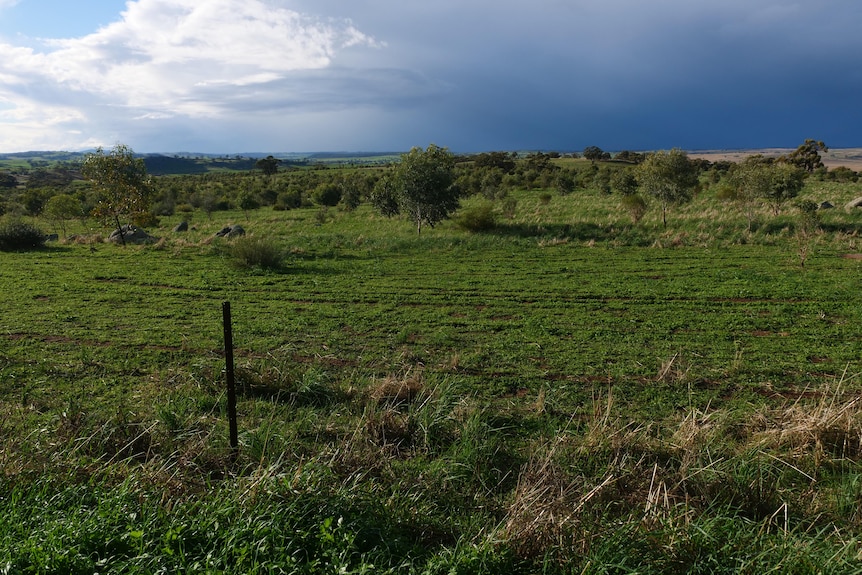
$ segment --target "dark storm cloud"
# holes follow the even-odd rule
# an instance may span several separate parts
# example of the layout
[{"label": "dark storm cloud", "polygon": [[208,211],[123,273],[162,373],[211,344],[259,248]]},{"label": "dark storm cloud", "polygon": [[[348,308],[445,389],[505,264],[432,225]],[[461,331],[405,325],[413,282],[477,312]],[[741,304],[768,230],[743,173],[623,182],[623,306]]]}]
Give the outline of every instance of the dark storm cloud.
[{"label": "dark storm cloud", "polygon": [[[62,128],[93,140],[105,126],[119,126],[151,147],[172,149],[170,141],[207,143],[211,150],[404,149],[433,142],[461,151],[496,149],[581,149],[587,145],[627,149],[793,146],[810,136],[836,147],[857,145],[862,121],[856,102],[862,83],[858,54],[862,52],[862,4],[855,0],[731,0],[709,3],[686,0],[607,0],[602,2],[575,0],[398,2],[394,0],[212,0],[205,6],[191,0],[137,0],[119,22],[88,37],[64,41],[40,54],[4,44],[5,67],[0,67],[0,121],[11,118],[36,134]],[[250,25],[241,28],[225,15],[241,10]]]}]

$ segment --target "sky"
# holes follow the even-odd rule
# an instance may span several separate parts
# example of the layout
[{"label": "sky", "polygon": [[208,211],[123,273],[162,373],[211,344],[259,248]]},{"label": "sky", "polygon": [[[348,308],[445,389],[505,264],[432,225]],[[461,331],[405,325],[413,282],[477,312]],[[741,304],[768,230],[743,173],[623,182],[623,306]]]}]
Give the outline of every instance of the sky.
[{"label": "sky", "polygon": [[460,153],[500,150],[578,151],[593,144],[609,151],[670,149],[702,150],[795,147],[811,137],[835,148],[862,147],[862,3],[858,0],[529,0],[86,0],[0,0],[0,152],[43,150],[77,151],[122,143],[141,153],[218,152],[404,151],[433,143]]}]

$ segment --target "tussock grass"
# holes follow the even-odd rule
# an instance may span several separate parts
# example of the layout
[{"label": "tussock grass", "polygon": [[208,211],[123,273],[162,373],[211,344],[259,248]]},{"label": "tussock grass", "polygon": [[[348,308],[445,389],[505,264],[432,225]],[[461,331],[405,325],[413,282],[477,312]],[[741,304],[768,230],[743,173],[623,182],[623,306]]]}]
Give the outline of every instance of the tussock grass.
[{"label": "tussock grass", "polygon": [[256,236],[243,236],[231,241],[228,250],[234,264],[238,267],[245,269],[279,270],[283,262],[283,254],[281,248],[270,239]]}]

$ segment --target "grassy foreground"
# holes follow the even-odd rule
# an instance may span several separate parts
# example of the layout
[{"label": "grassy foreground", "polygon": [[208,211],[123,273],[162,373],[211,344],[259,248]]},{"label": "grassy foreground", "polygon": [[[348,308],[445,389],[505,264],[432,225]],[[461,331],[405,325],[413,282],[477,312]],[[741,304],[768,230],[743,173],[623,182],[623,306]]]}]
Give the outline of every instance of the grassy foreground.
[{"label": "grassy foreground", "polygon": [[[84,237],[37,252],[0,253],[4,302],[0,331],[0,573],[765,573],[862,573],[862,407],[859,402],[862,299],[858,235],[862,218],[839,210],[824,214],[820,231],[802,232],[792,209],[775,219],[764,214],[752,233],[733,208],[706,197],[674,212],[668,231],[651,215],[632,227],[614,197],[585,194],[548,199],[526,192],[518,196],[517,216],[487,234],[467,234],[450,221],[417,237],[410,223],[382,219],[363,207],[355,212],[288,211],[194,215],[195,231],[177,235],[166,218],[157,245],[124,248],[94,241],[94,230],[77,229]],[[225,413],[221,302],[231,301],[240,388],[240,452],[231,457]],[[234,221],[287,255],[281,269],[238,269],[233,242],[212,235]],[[807,196],[839,202],[861,193],[852,187],[814,188]]]}]

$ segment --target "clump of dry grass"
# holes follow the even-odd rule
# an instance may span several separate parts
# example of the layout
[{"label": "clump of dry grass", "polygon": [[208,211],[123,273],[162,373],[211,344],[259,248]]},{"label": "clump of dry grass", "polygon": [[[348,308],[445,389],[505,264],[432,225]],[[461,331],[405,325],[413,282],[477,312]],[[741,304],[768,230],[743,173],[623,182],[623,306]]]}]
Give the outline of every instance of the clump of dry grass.
[{"label": "clump of dry grass", "polygon": [[[813,456],[816,468],[822,461],[832,458],[857,460],[862,454],[862,397],[845,392],[843,378],[833,387],[829,386],[818,392],[804,392],[799,399],[788,405],[771,409],[757,415],[757,432],[754,438],[762,447],[778,450],[788,450],[791,456],[798,458],[808,455]],[[819,399],[813,403],[803,399],[813,394]]]},{"label": "clump of dry grass", "polygon": [[504,539],[519,556],[534,557],[549,549],[570,549],[574,547],[585,548],[588,543],[583,537],[583,531],[579,529],[585,521],[581,514],[591,501],[615,481],[614,473],[609,473],[593,485],[583,476],[573,477],[564,470],[558,462],[557,448],[561,445],[561,438],[557,437],[552,443],[537,450],[522,468],[498,536]]},{"label": "clump of dry grass", "polygon": [[691,366],[685,360],[680,353],[676,353],[670,358],[662,362],[656,381],[668,383],[679,383],[687,379]]},{"label": "clump of dry grass", "polygon": [[577,450],[582,454],[601,452],[619,454],[630,451],[640,451],[647,449],[650,441],[649,434],[649,425],[633,421],[624,421],[614,414],[614,396],[612,391],[608,391],[607,395],[603,397],[599,395],[593,399],[593,413],[587,424],[584,434],[579,438]]},{"label": "clump of dry grass", "polygon": [[538,242],[538,246],[543,248],[546,247],[552,247],[569,244],[569,238],[561,238],[555,237],[548,239],[540,239]]},{"label": "clump of dry grass", "polygon": [[390,375],[374,382],[364,391],[356,394],[356,401],[365,406],[353,432],[331,456],[332,464],[343,470],[363,468],[379,468],[386,465],[388,459],[404,457],[428,448],[426,415],[435,408],[438,393],[429,387],[421,371],[406,370],[402,375]]},{"label": "clump of dry grass", "polygon": [[426,396],[428,392],[426,388],[422,372],[420,371],[414,373],[409,372],[400,377],[391,375],[378,381],[369,389],[368,394],[369,399],[377,404],[404,405],[420,399]]}]

